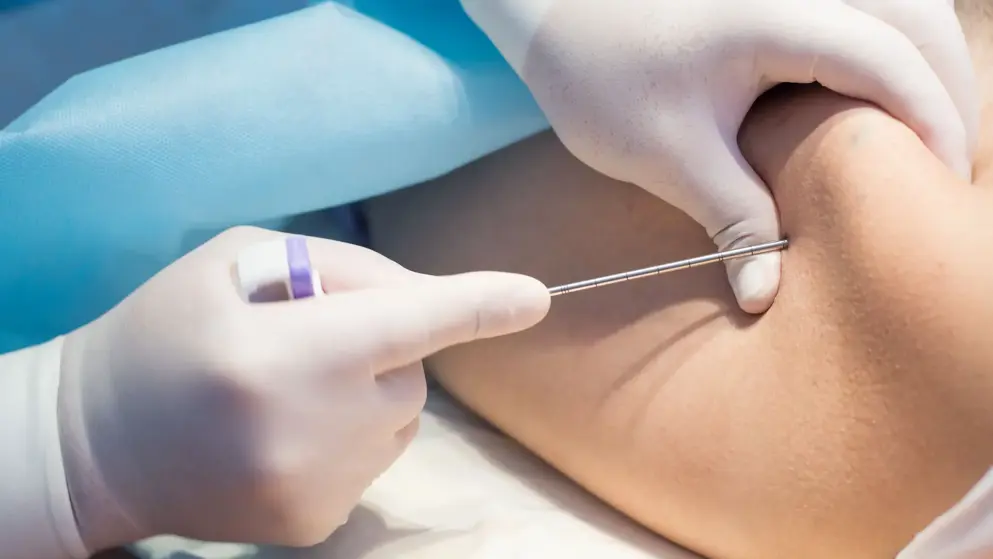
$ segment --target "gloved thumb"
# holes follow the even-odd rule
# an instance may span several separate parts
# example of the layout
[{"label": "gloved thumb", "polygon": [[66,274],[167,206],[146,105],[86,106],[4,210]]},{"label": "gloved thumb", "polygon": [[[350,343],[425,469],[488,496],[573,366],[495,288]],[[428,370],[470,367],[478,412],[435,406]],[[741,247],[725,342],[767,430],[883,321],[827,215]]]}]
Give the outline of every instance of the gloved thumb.
[{"label": "gloved thumb", "polygon": [[[713,144],[722,146],[720,152],[711,154],[711,164],[705,168],[707,173],[697,179],[696,193],[688,207],[682,209],[704,226],[719,250],[730,250],[780,240],[781,235],[777,208],[770,191],[740,153],[736,140]],[[778,292],[781,275],[781,255],[778,251],[750,257],[726,261],[726,271],[739,306],[745,312],[755,314],[764,312],[770,308]]]},{"label": "gloved thumb", "polygon": [[[476,340],[510,334],[532,327],[546,317],[550,304],[549,290],[540,282],[527,276],[494,272],[476,272],[451,276],[422,276],[403,285],[330,294],[324,298],[262,310],[274,312],[267,323],[281,329],[285,339],[313,339],[313,332],[320,333],[314,347],[302,348],[315,357],[333,359],[342,351],[342,345],[326,343],[332,337],[347,344],[347,353],[364,362],[361,367],[380,373],[416,362],[447,347]],[[305,325],[306,331],[297,336],[287,334],[285,328],[294,329],[294,324]]]},{"label": "gloved thumb", "polygon": [[[770,308],[778,292],[781,275],[781,253],[772,252],[726,262],[727,274],[739,306],[745,312],[755,314],[764,312]],[[728,250],[778,240],[776,235],[767,235],[761,234],[762,227],[755,227],[752,222],[740,222],[731,228],[724,231],[713,239],[721,250]],[[757,231],[750,234],[746,231]]]}]

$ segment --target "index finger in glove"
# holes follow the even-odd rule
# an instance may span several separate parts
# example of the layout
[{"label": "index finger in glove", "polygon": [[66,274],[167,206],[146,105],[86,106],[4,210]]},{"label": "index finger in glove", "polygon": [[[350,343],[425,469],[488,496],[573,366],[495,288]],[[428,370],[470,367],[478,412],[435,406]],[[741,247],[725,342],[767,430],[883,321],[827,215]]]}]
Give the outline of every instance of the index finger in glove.
[{"label": "index finger in glove", "polygon": [[[913,42],[897,30],[878,19],[846,4],[831,3],[826,5],[804,5],[800,19],[783,22],[768,22],[778,30],[770,35],[770,52],[766,53],[764,70],[773,81],[803,83],[815,81],[839,93],[875,103],[909,126],[943,162],[964,178],[971,174],[970,155],[965,125],[952,99],[941,81]],[[790,10],[790,18],[795,18],[797,12]]]},{"label": "index finger in glove", "polygon": [[886,23],[907,37],[918,49],[943,84],[956,106],[965,126],[970,157],[978,141],[979,127],[979,101],[977,83],[968,45],[952,1],[948,0],[917,0],[910,2],[903,0],[847,0],[848,4]]},{"label": "index finger in glove", "polygon": [[402,286],[335,293],[323,298],[306,300],[293,305],[272,305],[258,310],[265,315],[260,322],[276,336],[294,346],[291,350],[323,370],[341,369],[377,375],[420,360],[447,347],[475,340],[508,334],[529,328],[545,318],[550,302],[547,288],[536,280],[525,276],[492,272],[478,272],[446,277],[422,276],[420,280]]}]

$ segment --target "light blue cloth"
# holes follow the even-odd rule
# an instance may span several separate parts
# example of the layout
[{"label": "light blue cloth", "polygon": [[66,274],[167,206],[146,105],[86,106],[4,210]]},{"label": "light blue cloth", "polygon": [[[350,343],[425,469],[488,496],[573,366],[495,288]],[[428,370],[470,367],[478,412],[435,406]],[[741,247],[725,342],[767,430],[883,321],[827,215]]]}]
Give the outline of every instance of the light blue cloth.
[{"label": "light blue cloth", "polygon": [[126,58],[213,33],[274,17],[307,6],[307,0],[0,0],[0,128],[8,124],[35,103],[73,75]]},{"label": "light blue cloth", "polygon": [[333,1],[133,58],[73,77],[0,132],[0,352],[48,339],[95,318],[168,263],[218,231],[237,223],[279,223],[293,215],[359,200],[432,178],[547,127],[546,121],[521,82],[462,11],[457,0],[352,0],[349,7]]}]

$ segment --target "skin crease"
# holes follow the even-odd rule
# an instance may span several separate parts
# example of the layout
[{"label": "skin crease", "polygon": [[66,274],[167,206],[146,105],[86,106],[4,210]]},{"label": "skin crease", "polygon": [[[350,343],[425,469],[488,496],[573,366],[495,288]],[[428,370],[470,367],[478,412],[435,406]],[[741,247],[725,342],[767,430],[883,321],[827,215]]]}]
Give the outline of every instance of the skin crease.
[{"label": "skin crease", "polygon": [[[920,530],[961,498],[993,462],[993,347],[987,334],[993,317],[993,266],[977,256],[993,252],[993,229],[986,224],[993,210],[993,122],[987,107],[973,186],[961,182],[945,169],[907,128],[875,108],[811,87],[773,91],[754,108],[739,137],[747,158],[774,191],[791,248],[784,254],[782,287],[774,307],[763,317],[749,318],[738,311],[721,267],[712,266],[555,299],[547,321],[523,334],[454,348],[429,359],[429,368],[457,398],[598,496],[655,531],[711,558],[892,558]],[[551,285],[710,252],[713,248],[703,231],[682,214],[635,187],[610,181],[577,163],[550,134],[530,139],[430,184],[373,200],[366,207],[375,248],[410,268],[434,274],[493,268],[531,274]]]}]

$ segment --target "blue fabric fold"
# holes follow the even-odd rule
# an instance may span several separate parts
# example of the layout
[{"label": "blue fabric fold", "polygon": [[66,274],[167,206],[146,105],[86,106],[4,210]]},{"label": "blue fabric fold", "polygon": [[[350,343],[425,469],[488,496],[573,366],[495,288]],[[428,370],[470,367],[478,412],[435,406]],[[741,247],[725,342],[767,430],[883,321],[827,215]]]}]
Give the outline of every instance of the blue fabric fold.
[{"label": "blue fabric fold", "polygon": [[354,0],[322,3],[285,15],[149,53],[78,75],[54,91],[0,132],[0,352],[39,342],[82,325],[114,305],[148,277],[218,231],[239,223],[279,223],[294,215],[353,202],[430,179],[548,127],[528,91],[479,30],[464,15],[457,0]]}]

